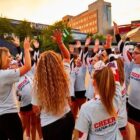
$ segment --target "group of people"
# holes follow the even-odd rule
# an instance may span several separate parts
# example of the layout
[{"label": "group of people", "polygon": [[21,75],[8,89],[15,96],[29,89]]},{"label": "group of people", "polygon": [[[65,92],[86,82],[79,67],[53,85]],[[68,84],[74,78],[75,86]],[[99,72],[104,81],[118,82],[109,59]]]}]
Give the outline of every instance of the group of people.
[{"label": "group of people", "polygon": [[[57,29],[54,33],[53,38],[56,42],[61,51],[62,56],[52,51],[47,51],[42,53],[39,58],[38,61],[34,61],[33,52],[30,46],[32,42],[37,49],[38,47],[38,42],[30,41],[29,38],[26,38],[23,44],[24,48],[24,58],[19,47],[19,41],[17,38],[13,39],[19,53],[17,57],[19,61],[12,60],[12,57],[8,49],[4,47],[0,47],[0,88],[2,89],[0,92],[0,140],[23,140],[23,133],[25,129],[27,138],[28,139],[35,139],[36,124],[38,129],[40,139],[64,139],[71,140],[74,127],[74,119],[70,109],[69,103],[70,99],[69,92],[69,73],[70,69],[69,65],[70,59],[70,55],[68,50],[65,46],[62,41],[62,33]],[[18,104],[19,107],[17,107],[17,96],[19,101]],[[30,133],[33,135],[30,138]],[[29,130],[31,126],[31,131]]]},{"label": "group of people", "polygon": [[[125,41],[121,39],[117,24],[114,22],[114,29],[116,40],[118,44],[118,50],[114,51],[111,46],[112,40],[112,35],[107,35],[105,44],[101,49],[99,46],[99,42],[97,39],[93,48],[92,53],[89,53],[88,48],[91,42],[92,38],[88,37],[85,42],[85,47],[82,49],[80,41],[76,41],[75,47],[80,52],[77,54],[68,50],[63,42],[61,30],[55,30],[53,34],[52,38],[57,44],[60,50],[61,54],[57,54],[56,52],[50,50],[39,54],[39,42],[36,40],[31,41],[26,37],[23,44],[24,48],[24,56],[20,48],[20,44],[18,38],[14,38],[14,43],[18,52],[17,59],[13,60],[8,49],[4,47],[0,47],[0,126],[0,140],[23,140],[23,133],[26,132],[27,139],[36,140],[36,130],[38,131],[39,139],[50,140],[77,140],[86,135],[86,140],[130,140],[129,134],[130,134],[129,126],[128,122],[133,123],[136,131],[136,140],[140,140],[140,108],[139,104],[140,98],[139,94],[140,68],[140,44],[136,45],[132,53],[130,53],[129,36]],[[87,89],[85,83],[85,81],[87,72],[89,76]],[[30,47],[32,43],[34,50]]]}]

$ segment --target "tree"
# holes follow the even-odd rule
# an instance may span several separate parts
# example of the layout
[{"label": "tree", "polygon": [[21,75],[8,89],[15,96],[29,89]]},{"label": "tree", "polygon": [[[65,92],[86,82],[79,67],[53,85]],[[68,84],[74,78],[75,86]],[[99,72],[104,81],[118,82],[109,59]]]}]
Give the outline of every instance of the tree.
[{"label": "tree", "polygon": [[92,37],[93,35],[93,33],[87,33],[87,37]]},{"label": "tree", "polygon": [[14,32],[14,28],[12,26],[12,24],[11,24],[9,19],[0,17],[0,37],[2,37],[3,38],[5,34],[10,34]]},{"label": "tree", "polygon": [[42,39],[42,51],[47,50],[53,50],[57,52],[59,52],[59,50],[56,43],[54,42],[53,41],[51,37],[53,35],[53,31],[56,29],[60,29],[62,31],[63,35],[63,40],[66,46],[68,47],[69,42],[72,41],[71,30],[71,28],[67,26],[67,24],[62,21],[59,21],[53,24],[54,25],[49,26],[45,29],[42,31],[42,36],[43,34]]},{"label": "tree", "polygon": [[100,42],[104,43],[106,39],[106,37],[104,35],[100,34],[97,34],[93,35],[93,40],[99,39]]},{"label": "tree", "polygon": [[16,30],[15,34],[20,37],[20,40],[23,41],[25,37],[29,36],[32,37],[33,35],[34,30],[33,32],[34,28],[31,27],[30,23],[25,20],[23,21],[19,24],[16,26]]}]

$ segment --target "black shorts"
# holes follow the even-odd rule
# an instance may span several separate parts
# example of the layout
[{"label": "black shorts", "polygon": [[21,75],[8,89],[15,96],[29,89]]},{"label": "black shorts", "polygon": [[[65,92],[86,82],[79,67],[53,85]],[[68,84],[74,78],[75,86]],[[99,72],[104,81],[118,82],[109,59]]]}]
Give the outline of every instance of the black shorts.
[{"label": "black shorts", "polygon": [[6,140],[10,139],[11,140],[23,140],[23,135],[22,124],[20,119],[17,113],[6,113],[8,114],[0,115],[0,140]]},{"label": "black shorts", "polygon": [[63,117],[56,121],[43,127],[42,128],[43,139],[46,140],[71,140],[72,138],[73,131],[74,127],[74,122],[75,124],[73,114],[72,115],[71,111],[69,112],[63,116]]},{"label": "black shorts", "polygon": [[29,104],[29,105],[22,107],[20,107],[20,111],[23,112],[31,111],[32,109],[32,104]]},{"label": "black shorts", "polygon": [[120,130],[122,136],[124,136],[122,137],[126,136],[126,127],[122,127],[118,129]]},{"label": "black shorts", "polygon": [[140,110],[135,108],[127,102],[127,110],[128,118],[137,122],[140,123]]},{"label": "black shorts", "polygon": [[75,91],[75,98],[87,98],[85,96],[86,90],[82,90],[84,91]]}]

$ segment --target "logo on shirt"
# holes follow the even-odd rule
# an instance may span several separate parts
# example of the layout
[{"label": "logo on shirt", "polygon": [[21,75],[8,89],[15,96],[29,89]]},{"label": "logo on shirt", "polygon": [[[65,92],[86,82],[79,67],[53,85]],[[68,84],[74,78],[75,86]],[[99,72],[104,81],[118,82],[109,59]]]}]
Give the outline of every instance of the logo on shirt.
[{"label": "logo on shirt", "polygon": [[109,118],[105,120],[103,120],[94,124],[93,127],[95,128],[95,132],[98,132],[103,130],[116,124],[116,120],[115,117],[111,117],[113,118]]},{"label": "logo on shirt", "polygon": [[133,72],[132,71],[130,77],[135,80],[140,81],[140,74]]},{"label": "logo on shirt", "polygon": [[29,82],[29,81],[25,76],[25,79],[19,84],[17,88],[19,89],[17,90],[22,90],[24,86],[28,84]]}]

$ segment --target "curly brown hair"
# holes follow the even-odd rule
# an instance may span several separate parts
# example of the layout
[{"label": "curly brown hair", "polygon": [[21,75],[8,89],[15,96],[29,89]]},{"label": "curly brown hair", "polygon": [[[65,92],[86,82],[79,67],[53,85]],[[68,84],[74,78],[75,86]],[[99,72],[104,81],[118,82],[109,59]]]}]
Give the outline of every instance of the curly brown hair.
[{"label": "curly brown hair", "polygon": [[63,63],[61,58],[60,55],[59,55],[52,51],[47,51],[42,53],[38,62],[36,71],[35,76],[35,84],[37,91],[37,98],[38,102],[42,109],[46,110],[45,111],[54,115],[59,115],[63,114],[66,107],[68,103],[69,89],[69,81],[66,72],[65,72]]}]

